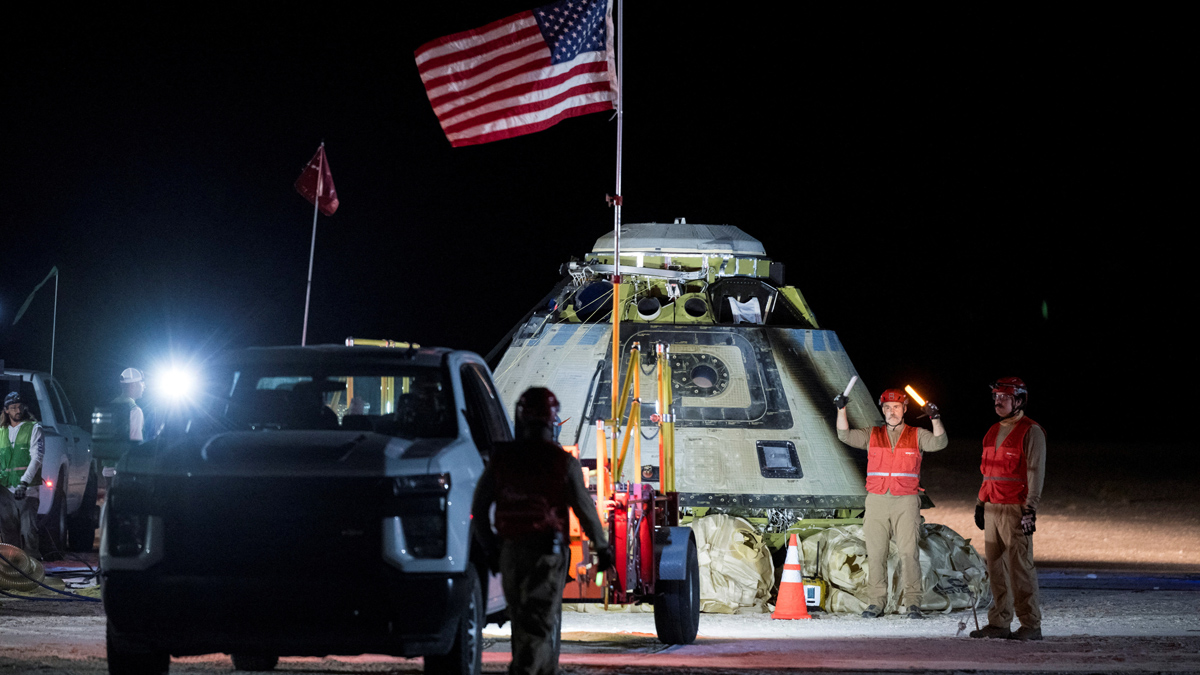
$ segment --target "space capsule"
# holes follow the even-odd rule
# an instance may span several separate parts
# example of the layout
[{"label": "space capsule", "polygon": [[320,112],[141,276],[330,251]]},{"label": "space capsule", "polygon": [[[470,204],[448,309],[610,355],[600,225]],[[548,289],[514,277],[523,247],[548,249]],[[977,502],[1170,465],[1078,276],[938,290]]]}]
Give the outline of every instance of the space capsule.
[{"label": "space capsule", "polygon": [[[528,386],[543,386],[555,391],[562,405],[560,443],[577,446],[582,461],[597,457],[596,421],[612,418],[613,273],[620,283],[618,372],[625,373],[632,345],[651,355],[659,343],[668,346],[674,421],[674,484],[684,518],[725,512],[747,518],[778,539],[799,521],[853,521],[861,517],[865,496],[862,454],[838,442],[832,401],[858,373],[836,333],[822,328],[800,290],[785,284],[783,264],[769,259],[761,242],[735,226],[688,224],[681,219],[673,223],[625,224],[621,229],[619,269],[614,268],[612,232],[598,238],[590,252],[561,266],[562,279],[512,330],[488,357],[503,401],[515,401]],[[640,367],[642,466],[625,465],[619,481],[659,484],[659,467],[654,438],[655,384],[653,371]],[[851,389],[848,410],[853,426],[879,425],[883,421],[861,379]]]}]

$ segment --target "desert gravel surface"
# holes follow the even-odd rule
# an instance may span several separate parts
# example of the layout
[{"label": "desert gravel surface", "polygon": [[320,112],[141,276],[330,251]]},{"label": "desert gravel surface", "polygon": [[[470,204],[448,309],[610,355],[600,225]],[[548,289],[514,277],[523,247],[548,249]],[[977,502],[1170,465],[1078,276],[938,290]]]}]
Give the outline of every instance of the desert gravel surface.
[{"label": "desert gravel surface", "polygon": [[[746,673],[797,670],[940,672],[1200,672],[1200,593],[1192,591],[1087,590],[1050,588],[1045,593],[1044,641],[1036,643],[970,639],[959,635],[963,621],[967,631],[974,627],[970,612],[957,612],[913,622],[896,616],[873,620],[817,613],[812,621],[774,621],[767,615],[704,615],[696,644],[666,648],[653,637],[653,616],[634,613],[567,613],[564,617],[563,669],[569,673]],[[103,609],[97,605],[57,604],[5,600],[0,610],[0,673],[106,673]],[[343,672],[420,672],[421,661],[378,656],[283,659],[277,673]],[[508,630],[489,625],[485,658],[487,672],[502,672],[509,658]],[[173,659],[172,673],[231,672],[232,664],[225,654]]]},{"label": "desert gravel surface", "polygon": [[[1045,641],[1033,643],[972,640],[964,636],[975,624],[969,610],[912,621],[896,616],[873,620],[817,613],[812,621],[774,621],[764,614],[703,615],[696,644],[669,648],[656,642],[651,613],[565,613],[562,672],[613,675],[656,673],[707,675],[788,672],[1014,673],[1200,673],[1200,473],[1194,449],[1168,446],[1138,447],[1080,443],[1056,444],[1051,440],[1044,499],[1039,514],[1034,553],[1041,571]],[[103,608],[97,603],[48,603],[0,598],[0,673],[106,673]],[[977,441],[958,438],[951,425],[952,446],[925,459],[923,483],[938,506],[923,513],[929,521],[943,523],[982,544],[971,518],[979,479]],[[356,657],[286,658],[280,664],[279,673],[420,673],[421,661],[369,655]],[[485,672],[504,672],[509,658],[508,627],[489,626],[486,632]],[[174,658],[171,670],[177,673],[232,672],[228,655]]]}]

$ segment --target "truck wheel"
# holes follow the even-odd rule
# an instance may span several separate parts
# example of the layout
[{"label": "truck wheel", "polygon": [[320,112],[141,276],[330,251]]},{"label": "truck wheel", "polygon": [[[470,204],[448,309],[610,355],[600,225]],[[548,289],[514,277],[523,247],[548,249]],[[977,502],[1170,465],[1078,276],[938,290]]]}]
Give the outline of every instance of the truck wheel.
[{"label": "truck wheel", "polygon": [[424,660],[424,672],[428,675],[477,675],[482,670],[482,631],[484,620],[484,605],[480,583],[475,566],[469,564],[464,582],[467,586],[468,601],[459,620],[454,642],[449,652],[444,655],[425,655]]},{"label": "truck wheel", "polygon": [[38,516],[38,527],[41,538],[39,546],[44,561],[62,560],[65,547],[65,540],[67,527],[66,518],[66,496],[65,473],[60,473],[54,489],[51,506],[45,516]]},{"label": "truck wheel", "polygon": [[693,643],[698,633],[700,598],[698,553],[693,539],[689,539],[686,573],[684,580],[659,580],[658,584],[661,588],[654,602],[654,614],[656,630],[660,642],[668,645]]},{"label": "truck wheel", "polygon": [[75,514],[67,516],[66,528],[67,536],[67,550],[74,552],[91,552],[94,547],[96,529],[98,525],[98,507],[97,503],[98,479],[94,464],[89,471],[87,482],[80,506]]},{"label": "truck wheel", "polygon": [[170,660],[169,654],[162,652],[134,652],[123,648],[119,640],[114,639],[112,625],[109,621],[106,632],[108,670],[111,675],[156,675],[168,673]]},{"label": "truck wheel", "polygon": [[260,672],[271,671],[276,667],[279,661],[279,657],[235,653],[231,655],[233,665],[235,670]]}]

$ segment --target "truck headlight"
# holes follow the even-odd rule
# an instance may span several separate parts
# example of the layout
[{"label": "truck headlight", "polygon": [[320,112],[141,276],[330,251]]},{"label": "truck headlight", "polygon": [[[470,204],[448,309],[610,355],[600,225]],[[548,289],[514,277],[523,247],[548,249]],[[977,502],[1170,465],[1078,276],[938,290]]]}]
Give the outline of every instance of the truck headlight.
[{"label": "truck headlight", "polygon": [[446,555],[446,529],[448,498],[451,482],[449,473],[398,477],[394,479],[393,490],[394,497],[391,515],[399,516],[408,553],[417,558],[440,558]]},{"label": "truck headlight", "polygon": [[149,516],[138,514],[109,514],[109,534],[110,538],[109,549],[110,555],[117,557],[133,557],[139,555],[146,547],[146,538],[148,527]]},{"label": "truck headlight", "polygon": [[408,494],[422,493],[443,494],[448,493],[451,486],[451,478],[449,473],[437,474],[402,476],[394,478],[393,494],[397,496]]},{"label": "truck headlight", "polygon": [[133,557],[144,553],[149,547],[149,525],[153,484],[151,480],[132,474],[126,474],[115,477],[108,504],[107,522],[109,554],[116,557]]}]

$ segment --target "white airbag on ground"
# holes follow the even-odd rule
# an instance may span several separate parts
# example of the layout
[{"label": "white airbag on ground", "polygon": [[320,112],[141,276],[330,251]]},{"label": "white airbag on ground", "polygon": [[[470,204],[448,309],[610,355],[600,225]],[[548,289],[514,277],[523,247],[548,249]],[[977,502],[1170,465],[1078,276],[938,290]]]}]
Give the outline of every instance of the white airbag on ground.
[{"label": "white airbag on ground", "polygon": [[700,576],[701,611],[711,613],[758,613],[767,611],[767,604],[774,582],[774,569],[770,553],[761,535],[752,524],[741,518],[720,514],[702,518],[690,524],[697,542]]},{"label": "white airbag on ground", "polygon": [[[971,608],[972,596],[978,600],[977,606],[986,606],[991,599],[984,560],[969,542],[943,524],[922,524],[919,547],[924,592],[921,603],[922,611],[944,611]],[[802,543],[805,575],[815,574],[830,582],[831,590],[823,609],[832,612],[859,613],[867,607],[868,564],[861,524],[831,527],[805,539]],[[889,545],[887,569],[888,583],[888,598],[885,612],[895,612],[899,604],[902,587],[895,543]]]}]

